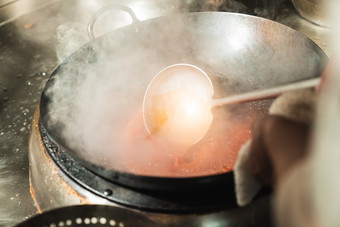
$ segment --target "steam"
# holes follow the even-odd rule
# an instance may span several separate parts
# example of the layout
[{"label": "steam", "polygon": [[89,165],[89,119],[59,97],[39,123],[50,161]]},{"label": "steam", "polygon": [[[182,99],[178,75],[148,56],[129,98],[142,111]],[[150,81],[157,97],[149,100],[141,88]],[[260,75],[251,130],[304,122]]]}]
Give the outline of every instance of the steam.
[{"label": "steam", "polygon": [[[45,92],[50,99],[47,116],[48,128],[59,136],[68,148],[86,160],[97,164],[116,169],[134,171],[141,173],[185,176],[186,175],[208,174],[231,170],[236,156],[235,152],[249,136],[249,127],[254,118],[266,111],[268,101],[213,110],[215,125],[207,134],[204,140],[187,151],[149,136],[144,126],[142,115],[142,106],[144,94],[150,81],[162,69],[172,64],[183,63],[196,65],[206,71],[213,83],[216,97],[232,94],[304,78],[318,70],[319,55],[307,48],[297,53],[295,47],[286,52],[280,52],[280,45],[291,45],[290,40],[275,40],[269,30],[263,30],[260,36],[254,34],[254,30],[249,27],[257,25],[244,23],[242,17],[231,17],[226,20],[218,18],[211,20],[209,15],[203,13],[200,23],[190,26],[178,16],[172,16],[170,20],[158,18],[162,23],[155,23],[147,26],[149,30],[145,30],[145,23],[128,25],[132,22],[127,14],[123,13],[122,21],[113,20],[116,24],[108,22],[110,29],[119,29],[102,37],[94,43],[87,44],[86,22],[72,22],[60,25],[57,30],[57,37],[59,41],[57,53],[60,62],[76,50],[76,55],[69,57],[55,78],[49,82],[48,88]],[[144,19],[165,14],[164,8],[169,9],[171,13],[181,12],[192,8],[181,5],[183,1],[170,1],[169,5],[163,5],[158,1],[158,10],[152,13],[153,6],[142,7],[132,0],[131,6],[136,12],[137,18]],[[97,38],[106,27],[99,21],[94,27]],[[209,1],[207,6],[220,8],[227,5],[221,1]],[[303,39],[299,39],[294,45],[308,47],[312,45]],[[244,6],[232,1],[227,1],[237,10],[245,10]],[[302,61],[307,55],[309,60]],[[287,31],[279,31],[279,35]],[[238,134],[237,128],[242,129]],[[196,158],[198,162],[191,162]]]},{"label": "steam", "polygon": [[[56,51],[58,60],[59,64],[60,63],[65,60],[65,58],[72,54],[74,52],[83,45],[87,43],[89,38],[86,32],[86,26],[83,24],[79,22],[70,22],[61,25],[57,27],[57,36],[58,42]],[[69,41],[72,40],[71,42]]]},{"label": "steam", "polygon": [[[85,59],[76,59],[69,67],[66,63],[61,73],[54,79],[53,84],[45,93],[51,98],[48,115],[48,128],[57,130],[59,135],[69,148],[87,160],[102,165],[119,169],[125,169],[121,161],[124,157],[123,150],[133,150],[137,148],[141,151],[136,153],[134,159],[142,160],[147,154],[143,153],[150,149],[151,144],[143,142],[148,135],[140,118],[143,96],[149,80],[154,76],[158,69],[152,67],[152,62],[156,59],[149,59],[139,50],[132,49],[128,55],[119,49],[128,49],[126,40],[138,36],[139,30],[132,34],[119,40],[119,42],[106,39],[102,47],[95,46],[95,63],[88,65],[87,60],[94,54],[92,48],[82,48],[79,55]],[[70,55],[88,42],[87,25],[81,22],[70,22],[60,25],[57,29],[57,36],[58,40],[57,51],[58,61],[62,62]],[[112,12],[112,16],[107,12],[99,19],[94,27],[94,32],[97,37],[105,32],[131,24],[131,19],[126,12]],[[165,13],[160,8],[159,4],[146,8],[142,5],[132,1],[131,8],[139,9],[135,12],[139,19],[146,19]],[[134,63],[148,66],[147,76],[143,75],[133,67]],[[167,33],[170,36],[174,34],[184,35],[169,26]],[[171,12],[177,11],[173,3],[161,7],[170,7]],[[135,130],[139,131],[135,138],[126,138]],[[106,50],[105,46],[112,48],[121,54],[111,52]],[[155,49],[161,50],[162,43],[155,43]],[[137,147],[133,145],[126,146],[127,143],[136,143]],[[142,56],[144,59],[136,59],[136,56]],[[140,77],[147,77],[142,83]],[[131,129],[125,129],[130,124]],[[178,26],[177,30],[181,30],[181,26]]]},{"label": "steam", "polygon": [[[103,7],[116,4],[122,4],[121,1],[104,0],[100,1],[96,0],[87,0],[86,2],[72,1],[69,3],[64,5],[60,11],[58,18],[63,18],[71,14],[75,14],[75,21],[62,24],[57,28],[57,35],[58,45],[56,49],[58,60],[60,63],[68,56],[90,40],[87,33],[87,26],[91,18],[97,10]],[[168,0],[156,1],[152,3],[145,1],[126,0],[124,4],[133,10],[139,20],[145,20],[169,14],[173,14],[189,10],[188,7],[180,0]],[[109,10],[101,15],[96,22],[93,29],[95,36],[97,37],[114,30],[123,27],[132,23],[132,19],[126,12],[122,11],[117,8],[117,10]],[[216,3],[211,3],[208,5],[213,5]],[[75,10],[70,10],[70,8],[77,9]]]}]

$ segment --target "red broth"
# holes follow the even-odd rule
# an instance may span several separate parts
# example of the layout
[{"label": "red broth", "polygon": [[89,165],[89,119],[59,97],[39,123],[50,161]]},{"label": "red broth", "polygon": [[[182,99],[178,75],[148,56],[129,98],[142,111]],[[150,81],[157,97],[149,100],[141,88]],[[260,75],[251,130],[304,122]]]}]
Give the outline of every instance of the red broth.
[{"label": "red broth", "polygon": [[133,116],[133,117],[127,124],[124,129],[124,142],[128,146],[121,155],[123,164],[128,172],[139,175],[166,177],[180,177],[201,176],[224,173],[233,170],[240,147],[250,138],[250,127],[254,117],[248,117],[245,119],[234,120],[231,122],[227,122],[226,119],[214,119],[213,127],[202,140],[190,147],[176,147],[153,135],[149,135],[145,128],[141,110]]}]

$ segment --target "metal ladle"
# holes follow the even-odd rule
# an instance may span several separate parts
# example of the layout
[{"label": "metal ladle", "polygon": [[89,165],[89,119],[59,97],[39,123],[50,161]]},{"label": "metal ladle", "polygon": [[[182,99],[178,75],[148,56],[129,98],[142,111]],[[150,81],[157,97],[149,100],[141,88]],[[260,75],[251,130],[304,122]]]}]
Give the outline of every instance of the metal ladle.
[{"label": "metal ladle", "polygon": [[[213,86],[209,78],[205,72],[199,68],[195,66],[187,64],[176,64],[165,68],[156,75],[150,83],[144,96],[143,109],[143,116],[145,125],[149,134],[159,133],[163,137],[172,142],[187,145],[192,145],[201,139],[208,130],[212,122],[212,117],[211,108],[226,105],[275,98],[283,93],[300,89],[314,87],[318,85],[320,78],[315,78],[292,83],[271,88],[256,90],[223,98],[212,99],[213,93]],[[186,106],[191,107],[189,101],[199,99],[202,104],[199,109],[189,110]],[[168,125],[164,122],[168,121],[167,115],[176,112],[170,121],[174,122],[179,119],[178,126]],[[176,97],[170,92],[176,90],[177,93],[182,86],[187,88],[187,92],[182,92],[181,96]],[[186,97],[183,96],[192,96],[195,98],[190,100],[181,107],[177,107]],[[189,112],[187,118],[180,119],[185,112]],[[205,123],[198,127],[203,118]],[[200,117],[194,118],[199,111]],[[191,110],[196,115],[190,115]],[[157,109],[158,113],[154,113]],[[158,98],[158,101],[154,101]]]}]

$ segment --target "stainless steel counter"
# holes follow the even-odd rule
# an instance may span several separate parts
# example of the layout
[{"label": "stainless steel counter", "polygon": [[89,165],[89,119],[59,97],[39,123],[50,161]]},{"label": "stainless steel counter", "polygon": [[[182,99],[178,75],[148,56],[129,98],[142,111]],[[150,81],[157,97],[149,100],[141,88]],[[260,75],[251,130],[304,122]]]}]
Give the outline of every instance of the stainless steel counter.
[{"label": "stainless steel counter", "polygon": [[[33,112],[45,83],[53,69],[58,65],[58,61],[55,50],[57,42],[56,35],[56,26],[70,21],[87,23],[91,10],[84,13],[80,1],[71,0],[67,1],[25,0],[0,0],[0,202],[0,226],[11,226],[39,212],[34,204],[29,191],[27,147],[29,130]],[[327,43],[328,30],[315,25],[301,18],[296,12],[290,2],[282,3],[277,1],[277,5],[269,9],[258,7],[249,8],[241,4],[231,5],[226,3],[207,7],[194,1],[185,1],[191,3],[185,7],[190,10],[197,10],[204,9],[226,11],[237,11],[249,13],[274,19],[295,29],[308,36],[330,55]],[[156,6],[160,16],[161,14],[177,12],[177,7],[183,7],[183,3],[169,7],[169,1],[158,1],[163,3]],[[140,13],[140,16],[150,17],[159,15],[155,13],[150,16]],[[82,1],[92,3],[97,5],[96,1]],[[145,0],[150,6],[151,0]],[[99,1],[103,4],[110,1]],[[133,4],[133,0],[125,2]],[[94,8],[90,5],[84,8]]]},{"label": "stainless steel counter", "polygon": [[[28,172],[27,143],[33,109],[38,101],[40,91],[46,81],[48,73],[52,70],[56,63],[55,55],[53,49],[53,31],[46,31],[39,29],[40,19],[34,17],[26,12],[33,11],[43,3],[46,7],[42,11],[45,13],[47,18],[52,9],[47,9],[49,1],[32,1],[30,6],[22,1],[17,1],[8,4],[0,8],[1,21],[0,34],[0,149],[0,226],[7,226],[18,222],[38,212],[29,193]],[[37,36],[42,36],[46,37],[43,44],[38,40],[31,39]],[[44,46],[51,45],[50,49]]]}]

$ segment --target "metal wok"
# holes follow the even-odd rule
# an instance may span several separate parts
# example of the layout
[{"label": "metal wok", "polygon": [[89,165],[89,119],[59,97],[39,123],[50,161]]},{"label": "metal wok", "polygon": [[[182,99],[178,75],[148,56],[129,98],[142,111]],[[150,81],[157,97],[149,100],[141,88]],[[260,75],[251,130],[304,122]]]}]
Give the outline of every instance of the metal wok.
[{"label": "metal wok", "polygon": [[116,207],[111,206],[97,205],[80,205],[74,206],[64,207],[48,211],[33,217],[15,226],[18,227],[43,226],[87,226],[91,227],[100,226],[145,226],[159,226],[159,224],[157,225],[141,214]]},{"label": "metal wok", "polygon": [[[92,156],[80,151],[75,147],[66,142],[62,130],[68,122],[51,125],[49,111],[51,99],[47,91],[55,85],[60,78],[77,81],[69,89],[76,92],[78,83],[84,75],[84,71],[93,73],[92,76],[100,79],[101,75],[95,75],[96,69],[108,66],[100,64],[110,57],[109,71],[113,78],[118,78],[115,82],[117,93],[117,97],[108,99],[110,103],[116,100],[125,100],[124,105],[117,104],[116,114],[120,124],[122,117],[128,119],[131,112],[137,112],[141,105],[146,87],[154,75],[166,66],[177,63],[185,63],[197,65],[209,74],[215,87],[215,96],[221,96],[249,91],[254,89],[267,88],[277,85],[319,76],[327,61],[327,57],[317,45],[301,34],[281,24],[265,19],[247,15],[229,13],[206,12],[202,13],[190,13],[167,17],[163,17],[141,22],[137,21],[130,25],[95,39],[80,49],[72,55],[54,71],[43,92],[40,104],[40,126],[65,153],[73,158],[83,166],[100,176],[118,184],[137,189],[159,191],[188,191],[195,190],[210,191],[217,188],[233,192],[233,172],[203,176],[187,177],[165,177],[138,175],[117,169],[104,166]],[[245,113],[251,109],[260,115],[266,113],[269,103],[263,102],[255,102],[249,104],[231,107]],[[72,101],[66,105],[59,108],[72,108]],[[94,92],[100,88],[93,87]]]}]

